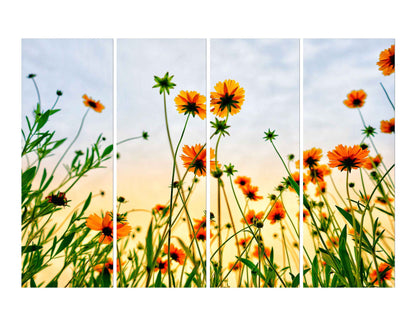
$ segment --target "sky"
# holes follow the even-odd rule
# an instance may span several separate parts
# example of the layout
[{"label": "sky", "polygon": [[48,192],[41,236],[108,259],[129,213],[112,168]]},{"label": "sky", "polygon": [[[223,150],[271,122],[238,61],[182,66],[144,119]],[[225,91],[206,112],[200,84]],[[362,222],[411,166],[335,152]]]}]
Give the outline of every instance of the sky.
[{"label": "sky", "polygon": [[[46,127],[51,131],[55,131],[55,139],[67,138],[66,142],[56,151],[54,155],[45,159],[45,163],[41,165],[41,169],[46,168],[50,174],[55,165],[78,131],[83,115],[89,110],[79,137],[68,153],[55,173],[55,178],[48,189],[50,191],[61,182],[65,174],[62,164],[70,164],[76,150],[81,150],[85,153],[87,147],[95,143],[101,132],[106,139],[103,146],[107,146],[112,143],[113,123],[113,111],[112,107],[113,95],[113,42],[109,39],[22,39],[22,99],[22,129],[27,130],[25,116],[33,118],[32,114],[37,102],[37,96],[32,80],[25,77],[30,74],[35,74],[41,97],[42,110],[45,111],[53,105],[56,99],[56,91],[60,89],[63,93],[56,107],[62,110],[50,118]],[[103,163],[107,168],[93,170],[80,180],[66,195],[70,206],[54,214],[55,221],[64,220],[77,205],[86,199],[90,192],[97,194],[101,191],[105,191],[105,196],[94,197],[84,216],[95,213],[112,210],[112,159]],[[84,106],[82,97],[83,93],[100,102],[106,107],[100,114]],[[55,264],[40,274],[38,280],[50,280],[49,277],[59,266]],[[22,169],[26,167],[26,160],[22,160]],[[63,276],[60,280],[60,287],[65,280]],[[68,268],[65,273],[72,273]],[[62,228],[60,233],[66,229]]]},{"label": "sky", "polygon": [[[206,62],[205,40],[201,39],[119,39],[117,43],[117,102],[118,106],[117,125],[117,136],[119,141],[141,135],[143,130],[149,133],[149,140],[139,139],[120,144],[118,151],[120,156],[117,162],[117,185],[118,196],[123,196],[128,202],[122,206],[121,212],[142,208],[148,212],[133,212],[128,215],[129,222],[134,226],[139,226],[144,230],[136,239],[142,239],[150,221],[150,210],[158,204],[165,205],[169,203],[173,161],[169,145],[165,124],[163,98],[158,89],[152,88],[155,84],[154,76],[163,77],[167,71],[176,85],[166,99],[168,122],[174,149],[178,142],[187,117],[177,112],[174,100],[181,90],[196,91],[205,96],[206,84],[205,80]],[[205,144],[206,120],[202,120],[198,117],[191,117],[178,152],[178,165],[183,177],[185,170],[180,156],[184,145]],[[201,218],[205,210],[205,183],[202,179],[197,185],[189,206],[189,210],[193,218]],[[188,242],[189,236],[184,224],[174,231],[176,235],[183,235]],[[190,173],[184,185],[189,187],[193,173]]]},{"label": "sky", "polygon": [[[394,81],[395,75],[384,76],[376,64],[379,58],[380,52],[394,44],[394,40],[390,39],[304,39],[304,148],[318,147],[322,148],[324,153],[335,148],[337,144],[351,145],[360,143],[362,139],[361,131],[363,127],[357,110],[348,108],[343,103],[350,91],[362,89],[368,94],[365,104],[361,109],[362,114],[367,124],[376,128],[378,133],[374,140],[387,165],[391,165],[394,161],[394,136],[380,133],[380,120],[389,120],[394,117],[394,113],[379,83],[382,82],[394,103]],[[374,151],[370,155],[375,156]]]}]

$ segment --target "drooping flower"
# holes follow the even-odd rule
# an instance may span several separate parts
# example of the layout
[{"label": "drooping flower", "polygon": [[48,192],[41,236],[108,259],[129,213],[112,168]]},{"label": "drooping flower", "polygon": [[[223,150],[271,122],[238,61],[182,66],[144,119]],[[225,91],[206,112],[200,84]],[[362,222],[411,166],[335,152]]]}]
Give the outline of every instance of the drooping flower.
[{"label": "drooping flower", "polygon": [[238,176],[234,181],[234,183],[238,185],[240,189],[241,189],[247,185],[251,184],[251,178],[244,176]]},{"label": "drooping flower", "polygon": [[353,90],[347,95],[347,99],[343,102],[347,107],[352,108],[358,108],[362,107],[367,96],[367,94],[362,90]]},{"label": "drooping flower", "polygon": [[[388,280],[390,280],[392,277],[392,267],[388,264],[384,262],[383,262],[378,266],[378,270],[381,282]],[[378,283],[377,272],[375,268],[370,274],[370,281],[376,285],[380,284]]]},{"label": "drooping flower", "polygon": [[366,149],[364,150],[358,145],[351,146],[337,145],[333,151],[329,151],[327,155],[329,160],[329,166],[334,168],[336,167],[342,171],[346,170],[351,173],[351,169],[356,169],[362,167],[365,163],[370,150]]},{"label": "drooping flower", "polygon": [[257,194],[258,188],[257,186],[253,186],[249,184],[248,183],[245,187],[241,188],[243,193],[246,197],[246,198],[250,200],[255,201],[262,199],[263,199],[263,196],[258,196]]},{"label": "drooping flower", "polygon": [[155,215],[157,214],[163,217],[169,214],[169,208],[165,205],[158,204],[153,208],[152,209],[152,214]]},{"label": "drooping flower", "polygon": [[285,218],[286,213],[282,202],[280,201],[276,201],[268,216],[266,218],[272,222],[269,223],[274,224],[284,218]]},{"label": "drooping flower", "polygon": [[[181,156],[182,161],[184,162],[184,166],[188,169],[189,167],[189,171],[194,172],[198,176],[206,176],[206,150],[201,144],[197,144],[194,146],[190,147],[186,144],[183,148],[183,153]],[[210,152],[210,170],[213,171],[215,170],[215,159],[214,161],[215,153],[211,147]]]},{"label": "drooping flower", "polygon": [[65,192],[58,192],[57,195],[52,194],[52,195],[46,197],[45,199],[47,199],[49,203],[51,203],[56,206],[67,206],[68,200],[67,200]]},{"label": "drooping flower", "polygon": [[330,237],[330,239],[328,239],[326,243],[328,248],[337,247],[339,246],[339,238],[337,237]]},{"label": "drooping flower", "polygon": [[[184,263],[186,254],[185,253],[182,249],[177,248],[172,244],[170,244],[170,257],[181,265],[185,264]],[[164,249],[164,253],[168,254],[168,249],[169,249],[168,245],[165,244]]]},{"label": "drooping flower", "polygon": [[229,112],[232,116],[233,115],[239,112],[244,101],[245,93],[244,89],[234,80],[226,80],[223,82],[218,82],[214,88],[216,92],[211,92],[211,110],[216,116],[220,117],[226,117]]},{"label": "drooping flower", "polygon": [[177,110],[179,113],[190,114],[194,117],[197,115],[202,119],[205,119],[206,115],[206,100],[205,96],[201,95],[195,91],[182,91],[176,97],[174,100],[177,106]]},{"label": "drooping flower", "polygon": [[315,196],[318,197],[322,194],[325,194],[326,192],[326,187],[327,185],[325,181],[320,181],[322,182],[318,182],[317,185]]},{"label": "drooping flower", "polygon": [[85,100],[83,102],[85,106],[86,106],[94,110],[95,111],[100,113],[105,107],[99,102],[101,101],[96,101],[91,98],[90,98],[85,94],[81,97]]},{"label": "drooping flower", "polygon": [[393,202],[394,200],[395,199],[385,196],[387,197],[376,197],[376,202],[383,205],[387,205],[389,202]]},{"label": "drooping flower", "polygon": [[[91,214],[88,218],[86,222],[86,226],[93,230],[102,232],[101,233],[99,240],[100,243],[107,244],[112,243],[113,239],[113,221],[112,216],[110,212],[106,212],[106,213],[103,219],[96,214]],[[127,223],[117,223],[117,239],[127,236],[131,231],[131,226]]]},{"label": "drooping flower", "polygon": [[[307,217],[311,215],[310,214],[308,210],[304,209],[303,210],[303,215],[302,213],[303,217],[303,222],[305,222]],[[299,210],[297,213],[297,217],[299,218],[299,214],[300,216]]]},{"label": "drooping flower", "polygon": [[383,75],[387,76],[390,75],[395,72],[395,46],[394,44],[388,49],[386,49],[381,52],[377,64],[379,66],[379,70],[383,72]]},{"label": "drooping flower", "polygon": [[395,118],[393,118],[388,121],[386,120],[381,121],[380,126],[380,128],[381,132],[390,134],[394,132],[395,132]]},{"label": "drooping flower", "polygon": [[322,149],[316,148],[314,147],[309,150],[304,151],[303,154],[303,164],[304,168],[312,168],[318,165],[319,160],[322,158]]},{"label": "drooping flower", "polygon": [[243,238],[239,239],[238,244],[244,248],[245,248],[250,241],[251,239],[251,237],[246,237],[248,238]]}]

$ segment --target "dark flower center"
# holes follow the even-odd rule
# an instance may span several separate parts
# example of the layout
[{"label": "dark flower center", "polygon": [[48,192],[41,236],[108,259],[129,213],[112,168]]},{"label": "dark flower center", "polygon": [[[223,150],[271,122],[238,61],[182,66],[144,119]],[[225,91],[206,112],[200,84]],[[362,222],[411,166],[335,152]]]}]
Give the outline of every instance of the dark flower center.
[{"label": "dark flower center", "polygon": [[201,159],[196,159],[192,165],[190,166],[193,168],[195,168],[195,172],[198,171],[204,172],[205,170],[205,165],[203,160]]},{"label": "dark flower center", "polygon": [[96,108],[97,106],[95,102],[93,101],[88,101],[88,105],[93,108]]},{"label": "dark flower center", "polygon": [[189,113],[195,116],[195,112],[197,115],[199,112],[199,106],[197,106],[197,104],[192,102],[188,102],[187,105],[183,105],[183,109],[184,108],[186,112],[184,113]]},{"label": "dark flower center", "polygon": [[251,191],[249,191],[246,196],[248,197],[246,198],[253,199],[255,198],[255,193]]},{"label": "dark flower center", "polygon": [[313,167],[315,164],[316,166],[317,160],[312,157],[308,157],[305,161],[309,167]]},{"label": "dark flower center", "polygon": [[356,106],[357,106],[361,105],[362,101],[359,99],[354,99],[353,101],[353,105]]},{"label": "dark flower center", "polygon": [[358,161],[354,158],[349,157],[345,159],[341,161],[340,161],[342,166],[343,166],[342,170],[347,169],[349,171],[351,171],[351,168],[356,167],[358,167],[357,162]]},{"label": "dark flower center", "polygon": [[247,181],[243,180],[241,182],[240,180],[240,185],[243,186],[247,183],[245,182]]},{"label": "dark flower center", "polygon": [[177,261],[179,257],[177,253],[173,252],[170,253],[172,259],[176,261]]},{"label": "dark flower center", "polygon": [[395,54],[394,54],[390,56],[390,62],[393,67],[395,66]]},{"label": "dark flower center", "polygon": [[231,113],[231,107],[234,107],[235,109],[236,105],[235,104],[239,102],[233,99],[235,94],[230,94],[226,93],[223,97],[220,97],[220,103],[221,101],[220,108],[222,110],[224,110],[226,107]]},{"label": "dark flower center", "polygon": [[109,227],[105,227],[102,229],[102,233],[106,236],[111,236],[112,234],[112,229]]}]

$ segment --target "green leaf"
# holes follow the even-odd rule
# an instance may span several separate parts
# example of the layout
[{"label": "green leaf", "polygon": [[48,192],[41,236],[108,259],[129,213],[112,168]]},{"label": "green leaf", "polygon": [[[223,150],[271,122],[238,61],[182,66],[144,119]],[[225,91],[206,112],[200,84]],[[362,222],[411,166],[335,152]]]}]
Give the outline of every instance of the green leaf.
[{"label": "green leaf", "polygon": [[73,232],[64,237],[59,247],[58,248],[57,253],[56,251],[55,256],[57,255],[63,250],[69,246],[69,245],[72,241],[74,237],[75,233]]},{"label": "green leaf", "polygon": [[312,263],[312,283],[313,287],[318,287],[319,283],[319,268],[318,259],[316,255]]},{"label": "green leaf", "polygon": [[30,245],[28,246],[22,246],[21,248],[21,252],[22,254],[36,251],[43,248],[43,246],[34,245]]},{"label": "green leaf", "polygon": [[58,287],[58,283],[56,279],[53,279],[53,280],[49,282],[46,286],[48,288],[56,288]]},{"label": "green leaf", "polygon": [[28,184],[32,181],[35,176],[36,172],[36,166],[33,167],[25,171],[22,175],[22,188],[26,188]]},{"label": "green leaf", "polygon": [[196,264],[196,265],[191,272],[192,273],[187,274],[188,276],[187,280],[184,286],[186,288],[191,287],[191,284],[197,272],[199,265],[199,263]]},{"label": "green leaf", "polygon": [[339,254],[342,265],[343,268],[346,273],[343,274],[347,277],[350,287],[355,287],[357,286],[355,277],[354,276],[352,270],[352,262],[349,256],[348,252],[346,248],[347,232],[347,226],[345,225],[341,233],[339,240]]},{"label": "green leaf", "polygon": [[152,221],[149,226],[146,237],[146,251],[147,267],[151,270],[153,270],[154,265],[153,264],[153,240],[152,236],[153,234],[153,230],[152,225],[153,221]]},{"label": "green leaf", "polygon": [[89,195],[86,200],[83,206],[82,211],[81,210],[80,217],[83,214],[90,204],[92,196],[92,192],[90,192]]},{"label": "green leaf", "polygon": [[[350,214],[343,209],[337,206],[336,207],[338,210],[350,224],[350,225],[354,227],[354,223],[353,220],[355,220],[355,226],[357,234],[360,234],[361,232],[361,227],[359,222]],[[371,248],[370,242],[369,241],[364,232],[362,234],[362,239],[365,244],[370,248]]]},{"label": "green leaf", "polygon": [[103,287],[111,287],[111,275],[108,269],[107,268],[103,268],[102,277],[102,283]]},{"label": "green leaf", "polygon": [[39,131],[47,122],[49,118],[50,112],[48,109],[46,112],[42,114],[38,121],[36,129],[36,131]]},{"label": "green leaf", "polygon": [[102,157],[104,157],[108,155],[112,152],[113,148],[113,145],[108,145],[110,146],[107,146],[104,150],[102,154]]}]

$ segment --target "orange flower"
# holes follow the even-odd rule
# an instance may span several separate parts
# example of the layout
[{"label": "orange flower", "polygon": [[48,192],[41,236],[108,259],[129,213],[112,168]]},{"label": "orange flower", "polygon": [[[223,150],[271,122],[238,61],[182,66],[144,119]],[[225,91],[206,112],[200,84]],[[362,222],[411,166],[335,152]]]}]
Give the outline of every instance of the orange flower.
[{"label": "orange flower", "polygon": [[195,91],[185,91],[181,90],[174,100],[177,106],[177,110],[179,113],[190,114],[194,117],[196,113],[201,119],[205,119],[206,115],[206,106],[205,104],[206,100],[205,96],[201,95]]},{"label": "orange flower", "polygon": [[[305,191],[310,180],[310,177],[303,173],[303,190]],[[300,183],[300,173],[297,171],[291,175],[294,181],[299,185]],[[296,190],[289,184],[289,190],[294,191]]]},{"label": "orange flower", "polygon": [[252,186],[249,184],[242,188],[243,195],[244,194],[248,200],[256,201],[264,198],[262,197],[264,196],[257,196],[258,187],[256,186]]},{"label": "orange flower", "polygon": [[352,108],[359,108],[363,106],[364,104],[364,100],[366,99],[367,95],[363,90],[357,90],[359,91],[353,90],[347,95],[347,99],[343,102],[347,107]]},{"label": "orange flower", "polygon": [[[185,153],[180,156],[184,163],[184,165],[189,171],[193,172],[198,176],[206,176],[206,150],[202,145],[198,144],[194,146],[190,147],[186,144],[183,148],[183,153]],[[211,171],[215,170],[215,163],[214,158],[215,156],[214,151],[211,147],[210,152],[210,169]]]},{"label": "orange flower", "polygon": [[[206,216],[204,216],[200,219],[194,219],[195,224],[194,225],[193,227],[194,229],[196,239],[199,240],[205,241],[206,239]],[[210,238],[212,238],[214,236],[210,228]],[[193,234],[191,234],[191,239],[193,236]],[[210,223],[212,224],[212,220]]]},{"label": "orange flower", "polygon": [[213,107],[210,111],[219,117],[226,117],[229,112],[232,116],[233,115],[239,112],[244,101],[245,92],[243,88],[241,88],[237,82],[233,80],[226,80],[223,82],[218,82],[214,88],[216,92],[211,92],[211,107]]},{"label": "orange flower", "polygon": [[239,260],[234,266],[234,263],[230,262],[228,268],[231,270],[237,271],[237,270],[241,269],[242,265],[242,264]]},{"label": "orange flower", "polygon": [[[88,218],[86,222],[86,226],[93,230],[97,231],[101,231],[101,234],[99,240],[100,243],[107,244],[112,243],[113,239],[113,221],[112,216],[110,212],[106,212],[106,213],[103,219],[96,214],[91,214]],[[117,223],[117,239],[127,236],[131,231],[131,226],[127,224],[121,223]]]},{"label": "orange flower", "polygon": [[[305,222],[307,217],[311,215],[310,214],[308,210],[304,209],[303,210],[303,222]],[[297,214],[298,219],[300,214],[298,211]]]},{"label": "orange flower", "polygon": [[364,164],[363,167],[369,170],[371,170],[375,167],[378,167],[382,160],[382,158],[380,154],[379,154],[375,157],[369,157]]},{"label": "orange flower", "polygon": [[234,183],[238,185],[240,188],[241,189],[245,186],[251,184],[251,178],[243,176],[238,176],[234,181]]},{"label": "orange flower", "polygon": [[169,209],[164,205],[158,204],[153,208],[152,209],[152,215],[161,214],[161,217],[163,217],[168,214],[169,214]]},{"label": "orange flower", "polygon": [[338,237],[330,237],[330,238],[326,243],[328,247],[329,248],[334,247],[332,246],[338,247],[339,243],[339,241]]},{"label": "orange flower", "polygon": [[[379,265],[378,270],[380,277],[381,282],[388,280],[390,280],[392,277],[392,267],[388,264],[383,262]],[[378,285],[377,272],[375,268],[370,274],[370,280],[372,283],[373,281],[375,285]]]},{"label": "orange flower", "polygon": [[105,107],[99,102],[101,101],[95,101],[91,98],[90,98],[85,94],[81,97],[85,100],[83,102],[85,106],[89,107],[95,111],[100,113]]},{"label": "orange flower", "polygon": [[[107,269],[110,273],[113,273],[113,260],[112,258],[108,258],[106,263],[104,264],[99,264],[93,267],[94,270],[100,273],[103,271],[103,268]],[[121,271],[120,270],[120,264],[123,265],[123,262],[118,262],[117,265],[117,272]]]},{"label": "orange flower", "polygon": [[318,197],[322,194],[326,193],[326,186],[327,186],[326,182],[322,181],[323,182],[318,182],[316,190],[315,196]]},{"label": "orange flower", "polygon": [[380,204],[387,205],[388,202],[392,202],[395,200],[389,197],[386,198],[382,197],[377,197],[376,200],[376,202]]},{"label": "orange flower", "polygon": [[330,174],[331,172],[327,165],[320,165],[316,167],[310,169],[309,173],[310,179],[314,185],[317,182],[323,182],[324,180],[324,176],[326,176]]},{"label": "orange flower", "polygon": [[[170,246],[170,257],[175,261],[182,265],[184,264],[185,256],[186,256],[184,251],[182,249],[176,248],[172,243]],[[168,245],[165,244],[164,249],[164,253],[168,254]]]},{"label": "orange flower", "polygon": [[284,218],[285,218],[285,210],[281,201],[276,201],[268,216],[266,218],[272,222],[269,223],[274,224]]},{"label": "orange flower", "polygon": [[250,237],[246,237],[248,238],[243,238],[239,240],[238,244],[244,248],[245,248],[251,239]]},{"label": "orange flower", "polygon": [[160,270],[162,274],[165,274],[167,272],[168,268],[168,264],[167,260],[164,261],[163,262],[161,257],[158,257],[156,261],[155,270]]},{"label": "orange flower", "polygon": [[317,164],[322,157],[322,150],[318,148],[313,147],[312,149],[304,151],[303,154],[303,164],[304,168],[308,168],[306,167],[312,168],[317,165]]},{"label": "orange flower", "polygon": [[246,221],[247,221],[249,225],[253,224],[258,221],[262,220],[263,216],[264,216],[264,212],[260,212],[256,214],[254,210],[249,210],[249,211],[246,215],[244,220],[244,217],[241,221],[242,223],[246,223]]},{"label": "orange flower", "polygon": [[[258,245],[255,245],[254,247],[253,256],[257,258],[259,258],[259,249]],[[270,257],[271,252],[270,248],[266,247],[264,247],[263,255],[267,255],[265,256]]]},{"label": "orange flower", "polygon": [[380,128],[381,132],[385,133],[389,133],[390,134],[394,132],[395,132],[395,118],[393,118],[388,121],[386,120],[381,121],[380,126]]},{"label": "orange flower", "polygon": [[378,69],[384,73],[382,74],[386,76],[390,75],[395,72],[395,45],[393,45],[388,49],[386,49],[380,53],[379,60],[376,64],[381,67]]},{"label": "orange flower", "polygon": [[330,151],[327,155],[329,159],[329,166],[333,168],[337,166],[340,171],[346,170],[351,173],[351,169],[356,169],[362,167],[366,162],[369,151],[368,149],[363,150],[359,145],[350,146],[338,145],[332,152]]}]

